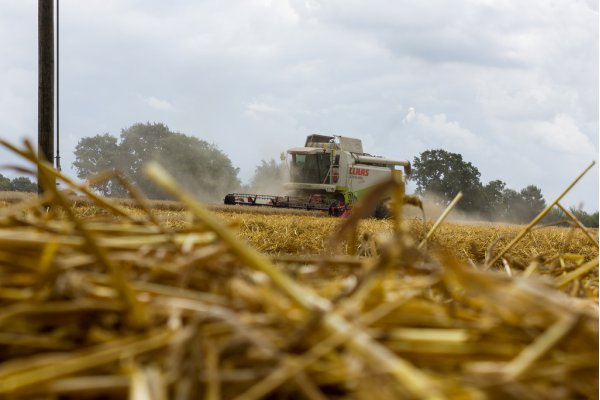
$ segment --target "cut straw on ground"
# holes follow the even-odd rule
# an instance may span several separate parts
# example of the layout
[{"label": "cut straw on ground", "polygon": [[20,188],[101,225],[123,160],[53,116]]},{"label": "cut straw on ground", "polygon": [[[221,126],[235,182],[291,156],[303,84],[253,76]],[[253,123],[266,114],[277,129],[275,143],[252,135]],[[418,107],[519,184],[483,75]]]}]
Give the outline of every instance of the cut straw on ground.
[{"label": "cut straw on ground", "polygon": [[[28,145],[24,149],[8,146],[79,195],[75,202],[66,191],[52,190],[41,200],[25,200],[0,209],[0,397],[15,399],[170,399],[354,399],[391,398],[452,399],[512,398],[596,398],[598,391],[598,249],[580,229],[529,229],[511,247],[503,229],[486,236],[482,227],[470,227],[464,243],[480,242],[479,249],[466,251],[469,261],[457,257],[453,251],[442,249],[448,235],[458,240],[453,226],[402,220],[404,206],[419,203],[404,193],[403,183],[396,178],[380,186],[381,194],[391,196],[392,220],[379,222],[361,219],[339,220],[323,217],[252,214],[207,210],[157,166],[149,166],[150,176],[178,200],[178,210],[155,208],[133,189],[131,201],[124,206],[91,193],[85,185],[76,184],[36,159]],[[502,262],[484,271],[485,249],[497,246]],[[294,252],[294,240],[314,243]],[[358,214],[377,203],[359,205]],[[511,228],[513,238],[523,229]],[[124,187],[134,188],[121,176]]]}]

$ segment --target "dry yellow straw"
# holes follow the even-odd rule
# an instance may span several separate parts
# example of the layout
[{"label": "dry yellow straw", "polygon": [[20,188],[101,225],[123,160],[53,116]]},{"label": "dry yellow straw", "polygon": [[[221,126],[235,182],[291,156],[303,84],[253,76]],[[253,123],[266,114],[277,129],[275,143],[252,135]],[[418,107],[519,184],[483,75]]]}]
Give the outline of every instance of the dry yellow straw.
[{"label": "dry yellow straw", "polygon": [[215,234],[222,239],[239,258],[250,266],[267,274],[276,285],[284,290],[291,298],[297,304],[308,310],[313,310],[321,307],[315,297],[299,287],[287,276],[278,271],[266,256],[251,248],[239,240],[234,233],[219,221],[218,217],[214,216],[203,207],[189,194],[179,188],[169,173],[156,163],[148,163],[145,169],[146,174],[166,190],[179,198],[181,202],[187,206],[192,214],[214,231]]},{"label": "dry yellow straw", "polygon": [[0,394],[7,394],[26,387],[53,380],[60,377],[84,371],[102,365],[117,361],[125,355],[132,357],[136,355],[152,351],[167,346],[176,332],[169,330],[162,330],[146,335],[116,339],[112,342],[79,352],[66,355],[57,363],[52,354],[41,356],[39,365],[32,367],[30,361],[12,365],[13,368],[0,369]]},{"label": "dry yellow straw", "polygon": [[52,195],[54,201],[61,206],[72,221],[85,240],[90,249],[100,264],[106,267],[109,273],[113,279],[113,283],[121,295],[123,300],[128,306],[131,312],[131,324],[137,328],[144,328],[147,324],[147,316],[143,306],[137,299],[134,293],[128,283],[123,272],[109,257],[105,249],[99,245],[94,235],[77,216],[74,211],[70,206],[66,197],[63,193],[56,188],[56,185],[51,185],[51,180],[47,178],[50,175],[62,177],[50,164],[37,158],[30,143],[26,142],[28,151],[22,151],[21,153],[36,164],[40,173],[39,178],[47,181],[43,184]]},{"label": "dry yellow straw", "polygon": [[205,400],[217,400],[221,398],[220,388],[219,367],[219,352],[218,345],[212,340],[207,340],[204,350],[205,350],[205,355],[204,366],[207,373],[207,382],[205,396]]},{"label": "dry yellow straw", "polygon": [[421,242],[417,248],[421,249],[433,235],[439,226],[446,218],[451,211],[462,198],[463,196],[462,192],[459,192],[448,206],[440,216],[425,237]]},{"label": "dry yellow straw", "polygon": [[505,381],[512,381],[516,379],[526,372],[531,365],[549,351],[572,330],[578,320],[577,314],[568,314],[560,319],[549,328],[541,335],[535,339],[533,343],[524,349],[521,353],[505,366],[503,373]]},{"label": "dry yellow straw", "polygon": [[[244,393],[233,400],[257,400],[263,398],[289,378],[300,374],[300,372],[314,362],[348,341],[353,336],[351,331],[343,331],[331,335],[323,340],[314,345],[311,349],[295,358],[289,357],[283,360],[284,362],[268,376],[254,385]],[[403,299],[392,303],[382,303],[372,310],[360,317],[359,323],[364,326],[368,326],[397,309],[401,305],[408,299]]]},{"label": "dry yellow straw", "polygon": [[512,241],[491,260],[487,267],[494,265],[501,257],[517,243],[542,219],[547,215],[550,211],[572,188],[595,164],[595,160],[558,196],[558,197],[532,220]]},{"label": "dry yellow straw", "polygon": [[574,215],[567,209],[557,202],[557,206],[575,223],[592,242],[595,246],[597,248],[599,248],[599,244],[597,240],[593,237],[583,224],[580,222],[578,218]]},{"label": "dry yellow straw", "polygon": [[133,219],[130,215],[117,207],[105,198],[96,194],[84,185],[80,185],[58,171],[50,164],[46,162],[40,162],[37,157],[30,142],[26,140],[25,144],[30,151],[29,152],[22,150],[7,142],[1,139],[0,140],[0,144],[6,147],[25,158],[37,165],[37,168],[41,170],[50,177],[54,179],[58,178],[65,182],[69,186],[80,191],[93,200],[118,215],[127,219]]},{"label": "dry yellow straw", "polygon": [[320,310],[325,311],[322,323],[323,327],[331,333],[352,333],[347,346],[367,359],[375,366],[391,374],[409,391],[414,398],[427,399],[444,399],[437,384],[409,362],[400,358],[388,349],[374,340],[366,333],[355,327],[339,315],[327,311],[332,308],[330,302],[299,286],[290,278],[282,273],[271,263],[269,259],[241,241],[216,217],[211,214],[190,195],[178,187],[173,178],[161,167],[156,163],[149,163],[145,169],[146,174],[164,189],[178,197],[198,219],[202,221],[220,237],[238,257],[250,267],[261,271],[268,275],[274,284],[285,293],[297,304],[307,310],[313,312]]},{"label": "dry yellow straw", "polygon": [[582,265],[576,269],[570,272],[555,279],[554,282],[555,286],[560,287],[564,286],[573,280],[598,267],[599,263],[598,256],[592,260]]}]

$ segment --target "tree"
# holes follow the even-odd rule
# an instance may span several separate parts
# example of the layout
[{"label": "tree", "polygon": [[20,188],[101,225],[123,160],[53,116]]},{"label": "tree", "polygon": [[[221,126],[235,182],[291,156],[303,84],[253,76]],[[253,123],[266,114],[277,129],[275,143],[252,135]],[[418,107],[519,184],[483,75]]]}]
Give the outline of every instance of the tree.
[{"label": "tree", "polygon": [[[121,159],[119,146],[116,138],[107,133],[105,134],[82,138],[76,146],[74,154],[75,158],[73,165],[77,172],[77,176],[82,179],[86,179],[103,171],[110,170],[118,167]],[[106,181],[99,183],[94,186],[100,193],[106,196],[124,196],[124,190],[114,178]]]},{"label": "tree", "polygon": [[519,214],[520,206],[520,196],[518,192],[514,190],[509,188],[505,188],[502,193],[502,200],[500,204],[496,216],[501,220],[508,222],[520,222]]},{"label": "tree", "polygon": [[[229,158],[215,146],[197,138],[170,131],[166,125],[159,123],[139,123],[121,131],[120,140],[108,134],[81,139],[76,148],[75,154],[76,160],[73,164],[77,172],[79,178],[85,178],[107,169],[117,169],[121,171],[135,183],[149,198],[160,199],[168,198],[167,194],[151,182],[143,173],[143,165],[150,161],[157,161],[171,173],[180,184],[204,200],[211,201],[219,199],[227,192],[239,187],[238,169],[234,168]],[[95,187],[103,194],[109,196],[124,196],[123,188],[114,181],[109,181]]]},{"label": "tree", "polygon": [[288,170],[285,163],[276,161],[275,159],[270,159],[269,161],[261,160],[261,165],[258,165],[255,169],[254,175],[250,184],[250,190],[259,193],[279,194],[282,191],[283,185],[288,179]]},{"label": "tree", "polygon": [[482,187],[481,206],[481,210],[484,216],[491,220],[499,218],[503,201],[503,193],[506,188],[505,182],[498,180],[494,180]]},{"label": "tree", "polygon": [[[533,185],[529,185],[519,192],[511,189],[504,189],[502,193],[502,199],[497,212],[498,219],[509,222],[520,223],[527,223],[537,216],[546,206],[545,201],[541,192],[541,189]],[[552,218],[560,218],[560,214],[556,214]]]},{"label": "tree", "polygon": [[[599,224],[599,212],[591,213],[591,214],[583,210],[573,207],[569,207],[570,213],[574,215],[584,226],[591,228],[598,228]],[[554,224],[558,223],[562,226],[568,226],[573,224],[570,219],[563,211],[556,207],[554,207],[544,218],[542,221],[543,224]]]},{"label": "tree", "polygon": [[460,154],[448,152],[444,150],[437,150],[428,150],[421,153],[419,157],[415,157],[411,177],[417,184],[417,192],[424,195],[431,194],[439,196],[443,205],[447,205],[461,190],[464,196],[457,207],[467,211],[480,211],[482,202],[482,186],[480,180],[480,171],[469,162],[465,162]]},{"label": "tree", "polygon": [[[215,146],[199,139],[177,133],[162,139],[155,144],[160,150],[151,155],[151,158],[157,161],[176,177],[178,182],[201,198],[209,200],[223,200],[223,195],[240,186],[240,182],[237,176],[239,170],[233,167],[231,160]],[[146,182],[147,191],[154,196],[159,196],[161,191],[144,177],[138,175],[139,181]]]},{"label": "tree", "polygon": [[540,222],[541,225],[554,224],[560,226],[569,226],[569,219],[563,211],[557,207],[553,207]]},{"label": "tree", "polygon": [[519,215],[520,219],[524,222],[529,222],[534,218],[542,211],[546,208],[546,203],[544,199],[542,194],[541,189],[534,185],[530,185],[520,190],[520,211]]},{"label": "tree", "polygon": [[162,147],[167,139],[171,138],[176,133],[170,131],[167,126],[161,123],[145,123],[147,124],[137,123],[126,129],[121,130],[119,148],[123,162],[118,165],[119,168],[124,170],[133,178],[137,180],[143,179],[143,174],[142,167],[147,161],[155,159],[162,151]]},{"label": "tree", "polygon": [[20,176],[13,179],[12,180],[0,174],[0,191],[7,191],[30,192],[37,192],[37,184],[27,177]]},{"label": "tree", "polygon": [[599,213],[598,211],[594,213],[590,214],[585,211],[580,209],[576,209],[575,207],[570,207],[569,210],[583,225],[587,227],[598,228],[599,226]]},{"label": "tree", "polygon": [[24,192],[37,192],[37,183],[33,182],[27,177],[15,177],[11,182],[11,187],[13,191]]},{"label": "tree", "polygon": [[585,217],[584,217],[582,222],[585,226],[594,228],[598,228],[599,226],[600,219],[600,215],[598,211],[594,212],[596,213],[588,214],[587,212]]},{"label": "tree", "polygon": [[469,162],[464,161],[461,155],[438,149],[425,151],[415,158],[413,172],[410,178],[417,183],[417,192],[424,195],[433,194],[439,197],[441,205],[447,205],[456,195],[461,190],[464,196],[457,207],[465,211],[476,212],[488,219],[519,223],[529,222],[547,206],[540,189],[532,184],[518,192],[506,187],[505,181],[493,180],[484,185],[479,181],[480,174],[477,168]]},{"label": "tree", "polygon": [[11,191],[12,189],[11,182],[9,178],[5,177],[1,174],[0,175],[0,191]]}]

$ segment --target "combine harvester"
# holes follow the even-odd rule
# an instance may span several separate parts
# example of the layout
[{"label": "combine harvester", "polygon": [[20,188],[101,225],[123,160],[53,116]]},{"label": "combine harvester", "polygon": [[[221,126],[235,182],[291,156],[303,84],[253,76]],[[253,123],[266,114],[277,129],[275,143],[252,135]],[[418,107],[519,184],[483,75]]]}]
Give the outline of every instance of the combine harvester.
[{"label": "combine harvester", "polygon": [[[304,147],[287,149],[290,180],[283,188],[289,192],[285,195],[248,194],[232,193],[225,196],[224,204],[231,205],[264,206],[271,207],[325,211],[334,216],[345,216],[354,203],[364,197],[367,192],[377,184],[390,177],[396,166],[402,166],[406,175],[410,174],[410,161],[388,159],[364,153],[361,140],[342,136],[329,136],[313,134],[308,136]],[[383,200],[373,215],[378,218],[387,217],[388,209]]]}]

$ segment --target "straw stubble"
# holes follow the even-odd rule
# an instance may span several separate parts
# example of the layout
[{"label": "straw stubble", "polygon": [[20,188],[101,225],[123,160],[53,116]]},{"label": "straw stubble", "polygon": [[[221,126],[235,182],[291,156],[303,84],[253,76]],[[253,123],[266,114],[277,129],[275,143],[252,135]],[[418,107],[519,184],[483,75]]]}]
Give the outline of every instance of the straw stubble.
[{"label": "straw stubble", "polygon": [[[503,258],[512,275],[500,270],[483,271],[485,246],[478,257],[457,258],[455,253],[441,250],[449,227],[432,227],[404,221],[395,209],[396,220],[378,225],[368,220],[346,222],[346,228],[336,228],[340,220],[320,218],[334,232],[350,232],[348,237],[318,238],[313,255],[296,255],[294,251],[261,251],[270,245],[248,246],[243,238],[244,221],[233,229],[221,210],[212,214],[181,189],[157,166],[150,168],[150,177],[175,195],[188,211],[184,216],[153,209],[134,192],[134,203],[121,207],[106,199],[88,196],[96,211],[84,212],[58,190],[42,202],[24,201],[3,209],[0,220],[0,396],[15,398],[207,398],[211,399],[308,398],[593,398],[598,392],[597,252],[576,256],[577,246],[560,248],[543,256],[530,245],[520,248],[518,243]],[[296,215],[296,225],[283,227],[276,233],[284,241],[302,227]],[[403,201],[403,186],[389,181],[398,208]],[[263,218],[264,227],[287,216],[254,215],[246,219]],[[81,187],[63,178],[62,183],[87,195]],[[355,241],[357,256],[343,247]],[[40,204],[50,204],[50,212],[40,212]],[[26,150],[19,150],[32,161],[36,158]],[[427,233],[428,246],[419,246]]]}]

